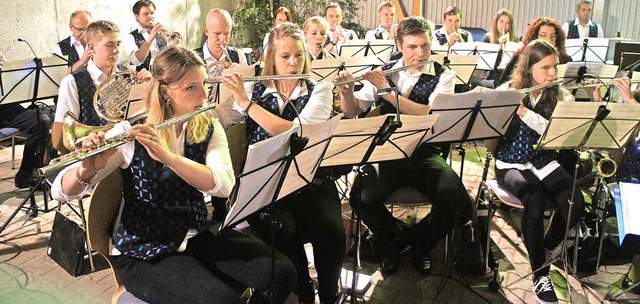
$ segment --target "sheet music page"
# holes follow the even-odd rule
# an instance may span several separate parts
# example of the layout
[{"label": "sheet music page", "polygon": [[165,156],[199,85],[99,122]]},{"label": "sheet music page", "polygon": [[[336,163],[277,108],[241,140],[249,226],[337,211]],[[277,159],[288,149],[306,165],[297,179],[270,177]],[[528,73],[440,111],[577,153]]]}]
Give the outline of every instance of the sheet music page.
[{"label": "sheet music page", "polygon": [[[297,190],[307,185],[307,181],[311,182],[316,172],[321,159],[330,141],[331,137],[334,133],[340,120],[341,116],[335,116],[334,118],[322,123],[309,125],[305,124],[300,128],[301,132],[300,136],[308,138],[309,140],[304,150],[296,156],[294,161],[289,166],[285,180],[278,196],[278,200]],[[301,174],[304,178],[300,177]]]},{"label": "sheet music page", "polygon": [[293,133],[298,132],[299,126],[295,124],[291,129],[281,134],[259,142],[249,146],[243,172],[240,176],[234,190],[234,194],[230,198],[233,204],[230,209],[225,220],[225,225],[232,224],[247,217],[262,208],[271,203],[275,195],[275,192],[284,169],[284,157],[289,154],[289,141]]},{"label": "sheet music page", "polygon": [[373,153],[369,159],[370,162],[376,162],[400,159],[410,157],[415,150],[426,136],[426,134],[438,119],[440,114],[420,115],[409,115],[401,114],[402,127],[398,128],[382,146],[377,146]]},{"label": "sheet music page", "polygon": [[340,120],[332,138],[326,151],[320,167],[330,166],[359,164],[362,159],[378,131],[387,118],[387,115],[356,119],[346,119]]},{"label": "sheet music page", "polygon": [[508,127],[513,113],[519,105],[525,94],[515,90],[499,90],[484,88],[479,86],[470,91],[457,94],[438,94],[431,104],[431,113],[442,114],[424,140],[431,143],[443,142],[458,142],[462,139],[466,129],[471,120],[471,112],[480,100],[480,110],[483,115],[478,114],[468,136],[467,140],[492,138],[503,135]]},{"label": "sheet music page", "polygon": [[513,56],[514,53],[522,46],[522,42],[515,42],[507,41],[502,50],[503,54],[501,61],[499,65],[499,69],[504,69],[508,63],[512,60]]},{"label": "sheet music page", "polygon": [[621,240],[628,234],[640,235],[640,223],[637,219],[640,214],[640,201],[638,201],[638,197],[640,197],[640,184],[626,183],[619,183],[620,191],[622,218],[623,220],[624,234],[619,235]]},{"label": "sheet music page", "polygon": [[609,38],[590,38],[585,39],[587,40],[587,49],[585,54],[584,45],[585,38],[570,39],[566,39],[565,46],[567,54],[571,56],[573,61],[579,61],[583,60],[583,53],[585,56],[585,61],[592,62],[598,62],[602,63],[605,62],[606,56],[608,50],[609,42]]}]

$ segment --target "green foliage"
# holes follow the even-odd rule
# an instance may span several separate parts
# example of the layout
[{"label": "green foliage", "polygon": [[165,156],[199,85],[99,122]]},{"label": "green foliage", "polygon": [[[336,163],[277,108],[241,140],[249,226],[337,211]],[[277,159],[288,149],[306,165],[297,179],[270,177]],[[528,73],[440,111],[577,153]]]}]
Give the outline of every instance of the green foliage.
[{"label": "green foliage", "polygon": [[356,31],[359,37],[363,37],[367,30],[358,24],[358,8],[359,0],[291,0],[273,1],[273,8],[272,1],[266,0],[246,0],[235,12],[233,16],[234,26],[233,30],[234,36],[234,46],[252,47],[256,52],[261,49],[265,34],[271,29],[273,22],[272,11],[281,6],[285,6],[291,10],[293,21],[301,26],[307,18],[317,15],[323,16],[325,7],[328,2],[336,2],[340,4],[344,14],[343,23],[344,27]]}]

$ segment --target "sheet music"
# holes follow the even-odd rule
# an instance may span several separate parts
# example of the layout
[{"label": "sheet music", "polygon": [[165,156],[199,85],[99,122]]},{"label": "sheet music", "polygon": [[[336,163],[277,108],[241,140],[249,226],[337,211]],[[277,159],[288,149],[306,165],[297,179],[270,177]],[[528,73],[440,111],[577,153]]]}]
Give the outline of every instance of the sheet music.
[{"label": "sheet music", "polygon": [[320,60],[315,60],[311,62],[311,79],[317,82],[324,81],[333,81],[337,76],[344,61],[343,58],[337,57],[339,58],[331,58]]},{"label": "sheet music", "polygon": [[272,202],[281,176],[285,169],[283,160],[289,153],[289,141],[293,133],[298,132],[299,126],[295,124],[291,129],[278,135],[249,146],[243,172],[240,176],[232,194],[229,199],[233,204],[230,209],[225,220],[225,226],[232,225],[252,214]]},{"label": "sheet music", "polygon": [[427,134],[429,129],[434,125],[440,116],[439,114],[423,115],[409,115],[401,114],[402,126],[395,131],[391,136],[388,141],[381,146],[376,147],[368,161],[373,163],[383,161],[401,159],[410,157],[411,155],[424,139]]},{"label": "sheet music", "polygon": [[300,137],[307,137],[309,140],[304,150],[294,158],[289,167],[281,190],[278,196],[278,200],[307,185],[313,178],[316,172],[326,148],[329,144],[331,137],[334,133],[342,116],[335,116],[335,117],[323,123],[309,125],[305,124],[300,129]]},{"label": "sheet music", "polygon": [[354,39],[345,41],[340,50],[340,57],[345,58],[376,56],[376,65],[382,65],[389,61],[395,44],[394,40],[366,40]]},{"label": "sheet music", "polygon": [[553,113],[547,129],[541,138],[538,147],[543,149],[584,148],[608,148],[617,149],[623,147],[631,135],[632,130],[637,126],[640,118],[640,105],[628,104],[608,103],[607,108],[611,111],[607,117],[600,122],[596,122],[591,134],[585,143],[581,144],[593,123],[599,106],[605,103],[588,102],[580,103],[559,101]]},{"label": "sheet music", "polygon": [[[225,69],[222,73],[222,75],[228,75],[234,73],[240,74],[244,77],[250,77],[255,76],[255,68],[258,63],[247,66],[236,64],[232,67]],[[217,88],[220,88],[220,101],[225,101],[233,98],[233,94],[230,89],[226,88],[223,84],[214,84],[213,87],[212,94],[216,94]]]},{"label": "sheet music", "polygon": [[[36,65],[33,60],[19,60],[7,62],[4,65],[1,78],[3,91],[0,97],[0,103],[5,104],[17,102],[32,101],[36,85],[35,81]],[[63,58],[56,56],[41,58],[42,62],[42,69],[40,73],[38,88],[38,92],[36,92],[36,99],[43,99],[56,97],[58,94],[60,82],[67,74],[67,61]]]},{"label": "sheet music", "polygon": [[388,116],[376,116],[360,119],[348,119],[340,120],[321,163],[321,167],[351,164],[359,164],[372,142],[379,129]]},{"label": "sheet music", "polygon": [[640,221],[635,220],[639,214],[640,216],[640,204],[638,204],[637,198],[640,197],[640,184],[626,183],[621,182],[619,185],[619,190],[616,188],[616,210],[618,221],[619,242],[621,246],[627,234],[640,235]]},{"label": "sheet music", "polygon": [[515,112],[525,94],[515,90],[500,90],[490,89],[478,86],[471,91],[457,94],[438,94],[431,104],[431,113],[442,115],[427,135],[424,141],[433,143],[446,142],[460,142],[463,138],[468,125],[471,121],[471,112],[478,104],[481,100],[480,110],[482,114],[478,114],[470,132],[465,140],[484,139],[498,137],[504,135]]},{"label": "sheet music", "polygon": [[[598,62],[602,63],[606,62],[606,55],[608,50],[609,42],[609,38],[587,38],[587,48],[586,52],[585,61],[592,62]],[[567,54],[571,56],[573,61],[581,61],[583,57],[584,49],[583,45],[585,38],[579,38],[577,39],[566,39],[565,46]]]},{"label": "sheet music", "polygon": [[501,61],[499,65],[499,69],[505,69],[506,65],[512,60],[514,53],[522,46],[522,42],[515,42],[507,41],[502,50],[503,55]]}]

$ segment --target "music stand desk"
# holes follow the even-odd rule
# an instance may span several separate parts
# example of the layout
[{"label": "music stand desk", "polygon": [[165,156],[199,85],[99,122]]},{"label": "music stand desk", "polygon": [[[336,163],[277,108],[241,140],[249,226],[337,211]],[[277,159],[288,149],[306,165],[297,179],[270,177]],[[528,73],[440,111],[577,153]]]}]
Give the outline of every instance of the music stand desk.
[{"label": "music stand desk", "polygon": [[0,104],[16,103],[20,103],[29,101],[33,102],[45,99],[57,98],[61,80],[67,75],[67,61],[63,58],[56,56],[51,57],[5,62],[3,70],[0,70]]},{"label": "music stand desk", "polygon": [[383,65],[390,60],[391,55],[395,45],[394,40],[366,40],[354,39],[345,41],[340,50],[340,57],[345,58],[374,56],[377,58],[376,65]]}]

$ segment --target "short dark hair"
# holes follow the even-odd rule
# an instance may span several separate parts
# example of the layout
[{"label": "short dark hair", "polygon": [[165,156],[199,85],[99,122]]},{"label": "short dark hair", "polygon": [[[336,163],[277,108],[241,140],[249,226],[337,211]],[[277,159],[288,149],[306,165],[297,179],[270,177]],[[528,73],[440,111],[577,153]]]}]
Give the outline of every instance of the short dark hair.
[{"label": "short dark hair", "polygon": [[454,6],[449,6],[445,11],[443,15],[443,18],[446,18],[446,16],[454,15],[458,15],[458,16],[462,17],[461,12],[461,11],[458,7]]},{"label": "short dark hair", "polygon": [[426,33],[429,39],[431,39],[431,29],[427,21],[423,17],[419,16],[412,16],[405,18],[399,23],[396,36],[399,42],[402,43],[404,36],[417,35],[424,33]]},{"label": "short dark hair", "polygon": [[155,4],[153,1],[149,0],[138,0],[134,5],[132,10],[135,15],[138,15],[141,8],[144,7],[152,6],[155,10],[156,8]]}]

